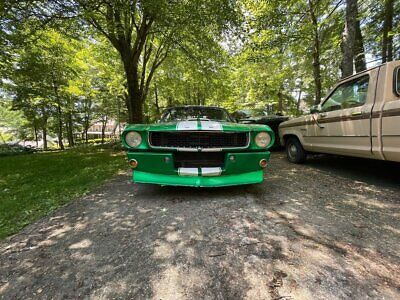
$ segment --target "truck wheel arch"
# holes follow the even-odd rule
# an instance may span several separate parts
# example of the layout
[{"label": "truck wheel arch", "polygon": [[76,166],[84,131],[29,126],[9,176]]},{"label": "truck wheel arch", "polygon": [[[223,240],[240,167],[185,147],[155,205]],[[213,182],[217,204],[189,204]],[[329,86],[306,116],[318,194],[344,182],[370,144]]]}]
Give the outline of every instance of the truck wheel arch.
[{"label": "truck wheel arch", "polygon": [[307,157],[307,152],[305,151],[303,146],[300,140],[296,135],[291,135],[289,134],[285,136],[284,135],[285,149],[288,161],[293,163],[298,164],[304,163]]},{"label": "truck wheel arch", "polygon": [[299,136],[293,133],[289,133],[282,136],[282,142],[283,146],[285,146],[288,139],[291,138],[296,138],[303,146],[302,140]]}]

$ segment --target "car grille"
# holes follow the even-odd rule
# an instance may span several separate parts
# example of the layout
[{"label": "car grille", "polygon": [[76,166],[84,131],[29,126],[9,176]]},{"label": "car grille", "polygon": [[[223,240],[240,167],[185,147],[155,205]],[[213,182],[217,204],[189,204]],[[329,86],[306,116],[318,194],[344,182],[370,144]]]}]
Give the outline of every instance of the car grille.
[{"label": "car grille", "polygon": [[150,132],[149,141],[151,147],[166,148],[229,148],[243,148],[247,146],[249,141],[248,132],[209,132],[199,131],[197,132]]},{"label": "car grille", "polygon": [[175,152],[174,155],[174,168],[188,168],[211,167],[219,167],[223,168],[224,164],[225,157],[225,153],[221,152]]}]

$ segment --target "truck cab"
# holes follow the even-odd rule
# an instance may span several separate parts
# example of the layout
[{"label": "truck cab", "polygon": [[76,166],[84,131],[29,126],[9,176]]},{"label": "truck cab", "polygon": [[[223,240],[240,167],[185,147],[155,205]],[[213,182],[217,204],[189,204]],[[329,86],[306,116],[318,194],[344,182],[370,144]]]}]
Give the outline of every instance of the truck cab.
[{"label": "truck cab", "polygon": [[310,114],[281,123],[279,129],[279,134],[282,145],[285,146],[288,160],[294,163],[301,163],[305,161],[308,152],[334,154],[400,162],[400,61],[394,61],[364,71],[344,79],[337,84],[319,106],[311,109]]}]

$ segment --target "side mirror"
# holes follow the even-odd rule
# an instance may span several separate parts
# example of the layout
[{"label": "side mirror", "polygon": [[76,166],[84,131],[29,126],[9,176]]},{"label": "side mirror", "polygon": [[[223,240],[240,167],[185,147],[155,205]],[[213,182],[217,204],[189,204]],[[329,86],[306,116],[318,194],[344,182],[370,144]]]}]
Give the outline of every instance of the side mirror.
[{"label": "side mirror", "polygon": [[312,107],[311,105],[310,112],[312,114],[320,112],[321,108],[320,105],[313,105]]}]

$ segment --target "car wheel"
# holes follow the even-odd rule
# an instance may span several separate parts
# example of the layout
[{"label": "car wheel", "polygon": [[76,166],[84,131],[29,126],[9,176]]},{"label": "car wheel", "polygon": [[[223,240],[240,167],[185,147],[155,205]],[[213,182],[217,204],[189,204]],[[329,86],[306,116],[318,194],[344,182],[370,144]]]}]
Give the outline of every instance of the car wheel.
[{"label": "car wheel", "polygon": [[306,159],[306,153],[300,142],[297,138],[291,137],[286,141],[286,151],[287,157],[290,162],[298,164],[303,163]]}]

